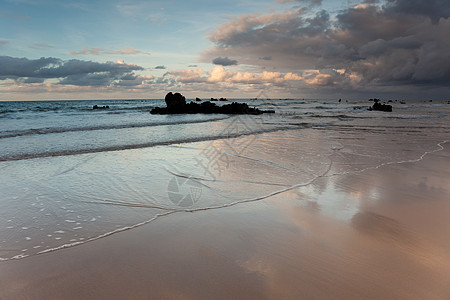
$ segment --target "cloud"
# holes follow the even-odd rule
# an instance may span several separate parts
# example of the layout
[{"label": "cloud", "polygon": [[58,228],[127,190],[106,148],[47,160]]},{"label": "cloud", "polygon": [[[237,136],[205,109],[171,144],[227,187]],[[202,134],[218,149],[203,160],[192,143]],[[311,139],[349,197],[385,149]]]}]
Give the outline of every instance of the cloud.
[{"label": "cloud", "polygon": [[437,24],[440,18],[446,18],[450,17],[450,6],[448,0],[432,0],[428,1],[418,0],[388,0],[387,3],[388,4],[386,10],[395,14],[408,14],[422,16],[427,16],[432,20],[434,24]]},{"label": "cloud", "polygon": [[58,81],[58,84],[66,85],[87,86],[107,86],[117,82],[137,78],[133,71],[139,71],[144,69],[139,66],[131,64],[126,64],[122,61],[117,63],[111,62],[102,63],[89,61],[75,60],[63,60],[50,57],[37,59],[17,58],[6,56],[0,56],[0,80],[10,79],[25,83],[30,82],[42,82],[47,79],[54,79]]},{"label": "cloud", "polygon": [[168,72],[168,74],[181,83],[189,83],[187,84],[198,83],[223,84],[263,84],[270,83],[281,84],[290,81],[297,81],[302,80],[301,76],[295,73],[289,72],[290,73],[272,72],[265,71],[260,73],[242,72],[238,72],[225,69],[223,66],[216,66],[211,71],[207,72],[201,69],[191,69],[179,70]]},{"label": "cloud", "polygon": [[[250,14],[246,14],[227,22],[215,30],[210,37],[210,40],[220,46],[224,47],[229,46],[254,44],[260,36],[259,35],[266,25],[272,26],[276,24],[282,24],[296,19],[294,17],[299,14],[299,10],[294,12],[280,13],[275,13],[266,15]],[[276,32],[272,33],[276,35]]]},{"label": "cloud", "polygon": [[322,1],[323,0],[277,0],[275,1],[279,3],[296,2],[309,6],[312,6],[321,5]]},{"label": "cloud", "polygon": [[[322,75],[304,79],[304,84],[363,89],[368,86],[376,87],[385,86],[405,86],[405,91],[412,87],[445,87],[450,85],[450,7],[447,0],[385,0],[383,1],[368,1],[340,11],[332,16],[327,11],[318,9],[291,8],[283,13],[255,14],[246,14],[227,21],[212,32],[209,38],[215,45],[201,54],[200,61],[207,62],[220,57],[233,57],[243,64],[259,67],[268,66],[264,58],[272,57],[270,64],[273,68],[287,72],[295,70],[300,74],[311,69],[318,70]],[[296,1],[303,3],[313,3],[310,1]],[[342,70],[340,74],[332,70]]]},{"label": "cloud", "polygon": [[0,40],[0,48],[8,44],[9,42],[6,40]]},{"label": "cloud", "polygon": [[233,60],[228,58],[229,57],[217,57],[212,60],[212,63],[216,65],[228,66],[232,65],[236,65],[238,64],[237,60]]},{"label": "cloud", "polygon": [[86,54],[93,55],[134,55],[141,54],[150,55],[150,53],[139,50],[132,48],[127,47],[117,50],[110,50],[99,48],[89,48],[85,46],[79,51],[71,51],[70,54],[73,55],[88,55]]},{"label": "cloud", "polygon": [[201,69],[197,68],[195,69],[176,70],[168,72],[167,75],[170,75],[177,79],[179,82],[186,83],[192,83],[205,82],[206,78],[202,76],[206,73],[206,72]]},{"label": "cloud", "polygon": [[44,43],[34,43],[28,48],[35,49],[49,49],[54,48],[54,46]]},{"label": "cloud", "polygon": [[159,65],[154,68],[155,69],[163,70],[167,68],[163,65]]}]

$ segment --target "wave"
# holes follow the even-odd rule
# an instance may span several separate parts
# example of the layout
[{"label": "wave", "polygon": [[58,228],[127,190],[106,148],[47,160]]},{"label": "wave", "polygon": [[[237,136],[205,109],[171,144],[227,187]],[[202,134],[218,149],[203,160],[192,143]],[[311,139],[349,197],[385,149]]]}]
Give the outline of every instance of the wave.
[{"label": "wave", "polygon": [[150,142],[138,144],[118,145],[109,146],[93,148],[63,150],[59,151],[50,151],[34,153],[29,153],[0,156],[0,162],[9,161],[13,161],[30,159],[39,158],[54,157],[85,154],[104,152],[118,151],[136,149],[147,148],[159,146],[168,146],[178,144],[190,143],[208,141],[234,138],[251,135],[287,130],[294,128],[294,126],[291,125],[287,126],[269,129],[262,129],[251,132],[244,132],[231,134],[210,136],[199,137],[195,137],[180,139]]},{"label": "wave", "polygon": [[[314,113],[305,113],[306,117],[309,118],[318,118],[318,119],[322,118],[326,119],[335,118],[344,120],[353,119],[369,119],[376,118],[376,116],[368,116],[348,115],[344,114],[326,115],[322,115]],[[298,116],[298,115],[291,118],[296,119],[301,119],[305,117],[301,116]]]},{"label": "wave", "polygon": [[328,106],[319,105],[314,107],[316,109],[332,110],[334,110],[340,107],[336,107]]},{"label": "wave", "polygon": [[[13,113],[17,112],[19,110],[4,109],[6,110],[0,110],[0,115],[4,114]],[[22,111],[24,111],[23,109]]]},{"label": "wave", "polygon": [[176,125],[211,122],[223,120],[229,118],[229,116],[218,118],[211,118],[200,120],[196,120],[169,122],[160,122],[138,123],[134,123],[119,125],[109,125],[89,126],[85,127],[63,128],[52,128],[34,129],[30,129],[25,131],[0,134],[0,139],[32,135],[40,135],[57,133],[74,132],[86,131],[103,130],[117,129],[138,128],[159,126]]},{"label": "wave", "polygon": [[437,113],[439,114],[431,115],[399,115],[387,116],[387,118],[396,119],[428,119],[443,118],[447,116],[445,113]]},{"label": "wave", "polygon": [[76,100],[74,101],[22,101],[0,102],[0,115],[10,113],[22,113],[26,112],[35,113],[43,113],[48,112],[52,113],[69,112],[81,112],[92,111],[92,107],[95,105],[101,106],[106,105],[110,106],[110,110],[135,111],[148,111],[160,104],[162,100],[86,100]]}]

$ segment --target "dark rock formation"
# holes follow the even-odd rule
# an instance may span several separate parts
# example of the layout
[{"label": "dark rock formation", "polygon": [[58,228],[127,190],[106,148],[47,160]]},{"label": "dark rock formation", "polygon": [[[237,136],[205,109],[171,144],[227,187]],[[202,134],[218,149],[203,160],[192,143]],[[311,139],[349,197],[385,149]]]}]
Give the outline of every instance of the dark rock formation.
[{"label": "dark rock formation", "polygon": [[96,109],[108,109],[111,107],[107,106],[109,105],[103,106],[94,105],[93,107],[94,111]]},{"label": "dark rock formation", "polygon": [[201,101],[203,101],[199,98],[197,96],[195,100],[199,102]]},{"label": "dark rock formation", "polygon": [[198,113],[209,114],[251,114],[274,113],[274,111],[272,110],[265,111],[250,107],[247,104],[234,102],[222,106],[218,106],[214,103],[207,101],[199,104],[194,102],[186,103],[185,97],[178,93],[174,94],[170,93],[167,94],[165,99],[167,106],[166,108],[157,107],[151,110],[150,114],[194,114]]},{"label": "dark rock formation", "polygon": [[169,92],[165,97],[165,102],[167,106],[167,108],[172,109],[170,108],[182,107],[186,105],[186,101],[184,96],[179,93],[172,94],[172,92]]},{"label": "dark rock formation", "polygon": [[229,101],[225,98],[220,98],[219,101]]},{"label": "dark rock formation", "polygon": [[375,102],[372,106],[373,107],[369,107],[369,110],[380,111],[388,112],[392,112],[392,105],[382,104],[378,102],[381,100],[377,99],[372,100]]}]

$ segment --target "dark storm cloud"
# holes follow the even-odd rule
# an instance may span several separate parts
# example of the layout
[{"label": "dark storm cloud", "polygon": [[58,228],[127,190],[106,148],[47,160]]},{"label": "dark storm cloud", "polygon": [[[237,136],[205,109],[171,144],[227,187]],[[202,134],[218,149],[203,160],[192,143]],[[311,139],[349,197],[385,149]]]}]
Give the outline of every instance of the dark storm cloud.
[{"label": "dark storm cloud", "polygon": [[93,86],[105,86],[110,84],[116,80],[125,80],[134,79],[136,75],[132,72],[144,69],[140,66],[121,63],[115,63],[111,62],[101,63],[89,61],[75,60],[69,60],[65,61],[60,59],[50,57],[37,59],[17,58],[6,56],[0,56],[0,79],[11,79],[18,80],[22,82],[38,82],[47,79],[60,79],[59,84],[66,84],[84,86],[92,85]]},{"label": "dark storm cloud", "polygon": [[384,85],[403,85],[442,86],[450,85],[450,6],[447,0],[388,0],[384,1],[367,1],[338,13],[333,18],[324,10],[317,11],[314,15],[306,14],[304,9],[265,15],[244,15],[225,23],[213,32],[210,39],[216,46],[203,54],[203,61],[217,57],[234,57],[244,64],[262,65],[261,57],[277,57],[270,63],[275,67],[285,71],[314,69],[326,72],[333,69],[345,70],[344,76],[337,76],[332,82],[357,80],[362,87],[367,84]]},{"label": "dark storm cloud", "polygon": [[8,78],[31,77],[42,77],[40,76],[36,76],[39,70],[47,66],[52,65],[58,64],[61,60],[54,58],[43,58],[32,60],[25,58],[15,58],[7,56],[0,56],[0,75],[3,78]]},{"label": "dark storm cloud", "polygon": [[440,18],[446,18],[450,17],[450,4],[448,0],[433,0],[429,1],[417,0],[387,0],[388,4],[386,10],[389,12],[398,13],[402,13],[416,15],[421,15],[429,17],[436,25]]},{"label": "dark storm cloud", "polygon": [[214,58],[212,61],[213,64],[218,65],[227,66],[236,65],[238,64],[237,60],[233,60],[228,58],[229,57],[216,57],[218,58]]}]

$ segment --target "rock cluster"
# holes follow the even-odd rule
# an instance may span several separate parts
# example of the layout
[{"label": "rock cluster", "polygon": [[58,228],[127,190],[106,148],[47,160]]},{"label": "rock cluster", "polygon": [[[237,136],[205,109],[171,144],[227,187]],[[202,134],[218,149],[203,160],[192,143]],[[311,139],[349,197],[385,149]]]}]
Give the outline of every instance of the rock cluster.
[{"label": "rock cluster", "polygon": [[108,109],[111,107],[107,106],[109,105],[103,106],[94,105],[93,107],[94,111],[96,109]]},{"label": "rock cluster", "polygon": [[216,105],[216,104],[209,101],[204,102],[200,103],[191,102],[187,103],[185,97],[179,93],[174,93],[170,92],[166,95],[165,100],[167,107],[163,108],[157,107],[151,110],[150,114],[195,114],[199,113],[208,114],[251,114],[256,115],[264,113],[274,113],[273,110],[266,111],[255,108],[250,107],[245,103],[240,103],[234,102],[221,106]]},{"label": "rock cluster", "polygon": [[378,99],[373,99],[374,103],[371,108],[370,106],[369,109],[369,110],[380,111],[388,112],[392,112],[392,107],[391,105],[383,104],[379,103],[380,100]]}]

